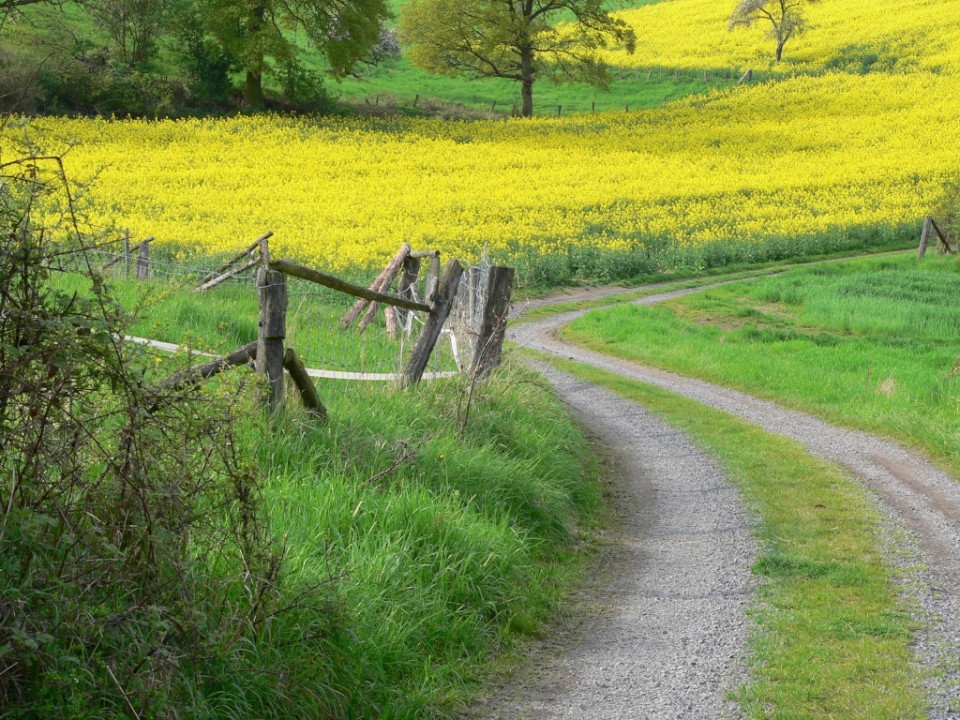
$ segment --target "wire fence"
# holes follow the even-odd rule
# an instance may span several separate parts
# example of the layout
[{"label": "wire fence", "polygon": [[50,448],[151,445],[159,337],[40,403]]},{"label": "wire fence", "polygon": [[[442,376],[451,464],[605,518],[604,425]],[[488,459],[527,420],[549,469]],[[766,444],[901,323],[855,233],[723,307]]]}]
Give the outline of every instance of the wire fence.
[{"label": "wire fence", "polygon": [[[84,257],[64,255],[57,270],[72,271],[88,266],[101,269],[125,305],[139,306],[139,319],[132,328],[137,340],[159,355],[188,351],[202,357],[224,355],[257,338],[258,306],[255,267],[230,274],[217,287],[201,292],[195,290],[217,274],[217,259],[200,257],[182,261],[161,253],[152,253],[139,268],[137,246],[131,246],[129,240],[87,250]],[[372,313],[362,332],[357,325],[345,329],[340,322],[356,299],[332,289],[291,277],[288,281],[287,345],[296,349],[325,399],[335,396],[348,401],[357,399],[371,383],[397,382],[426,321],[426,313],[389,308],[367,306],[362,316]],[[491,265],[486,259],[464,271],[448,318],[423,377],[428,380],[468,372],[474,362]],[[428,277],[418,279],[412,290],[413,296],[426,299],[437,283]],[[396,332],[389,332],[385,315],[392,313]]]}]

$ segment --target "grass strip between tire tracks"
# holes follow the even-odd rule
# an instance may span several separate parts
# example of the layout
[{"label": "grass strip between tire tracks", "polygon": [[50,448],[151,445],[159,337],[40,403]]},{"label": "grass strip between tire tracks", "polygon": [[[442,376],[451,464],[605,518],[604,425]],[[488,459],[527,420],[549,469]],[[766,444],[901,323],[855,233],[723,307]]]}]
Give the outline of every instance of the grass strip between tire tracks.
[{"label": "grass strip between tire tracks", "polygon": [[926,717],[926,704],[920,686],[920,675],[909,648],[914,623],[896,593],[878,537],[879,515],[866,493],[837,466],[811,457],[799,444],[763,431],[747,422],[663,390],[584,365],[537,354],[557,368],[604,387],[638,403],[682,430],[712,455],[718,458],[756,517],[760,551],[752,571],[764,580],[754,612],[757,625],[752,637],[752,677],[737,695],[750,718],[834,718],[905,719]]}]

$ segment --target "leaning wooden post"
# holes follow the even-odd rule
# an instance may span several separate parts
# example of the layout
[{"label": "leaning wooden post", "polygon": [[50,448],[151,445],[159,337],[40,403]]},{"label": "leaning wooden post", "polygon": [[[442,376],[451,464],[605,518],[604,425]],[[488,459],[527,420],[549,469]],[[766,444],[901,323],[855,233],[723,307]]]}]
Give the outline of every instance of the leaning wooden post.
[{"label": "leaning wooden post", "polygon": [[484,378],[496,367],[500,364],[515,271],[511,267],[493,266],[490,270],[487,286],[486,302],[483,311],[477,344],[471,371],[477,378]]},{"label": "leaning wooden post", "polygon": [[[388,264],[369,287],[370,290],[376,292],[383,292],[385,279],[389,276],[391,283],[397,271],[411,251],[411,247],[408,243],[404,243],[398,253]],[[365,309],[370,301],[360,298],[344,316],[341,320],[342,327],[346,328],[352,323],[359,313]]]},{"label": "leaning wooden post", "polygon": [[930,216],[928,216],[931,227],[938,236],[938,251],[942,253],[951,254],[954,252],[953,251],[947,238],[941,230],[935,220]]},{"label": "leaning wooden post", "polygon": [[921,235],[918,253],[918,258],[923,258],[927,249],[932,222],[932,217],[928,215],[925,219]]},{"label": "leaning wooden post", "polygon": [[149,252],[152,238],[148,238],[140,243],[136,271],[136,276],[137,280],[143,280],[148,279],[150,274],[149,265]]},{"label": "leaning wooden post", "polygon": [[320,399],[313,382],[309,376],[302,361],[292,348],[286,348],[283,364],[292,379],[300,394],[304,406],[322,422],[326,422],[328,418],[327,410]]},{"label": "leaning wooden post", "polygon": [[256,370],[259,375],[265,376],[269,384],[269,389],[262,400],[272,415],[282,403],[284,394],[284,354],[285,320],[287,304],[286,276],[282,272],[271,271],[263,267],[257,271],[257,285],[259,297],[259,314]]},{"label": "leaning wooden post", "polygon": [[416,386],[421,379],[444,324],[449,314],[458,290],[463,269],[457,260],[449,260],[436,292],[433,307],[413,349],[409,362],[403,373],[402,384],[406,387]]}]

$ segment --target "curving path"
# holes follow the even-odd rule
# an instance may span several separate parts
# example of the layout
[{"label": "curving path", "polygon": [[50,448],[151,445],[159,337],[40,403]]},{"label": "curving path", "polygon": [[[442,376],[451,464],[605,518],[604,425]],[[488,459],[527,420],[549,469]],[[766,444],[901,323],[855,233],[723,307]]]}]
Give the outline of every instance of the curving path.
[{"label": "curving path", "polygon": [[[562,652],[540,682],[520,690],[520,698],[496,710],[499,717],[564,718],[715,718],[736,715],[736,707],[724,702],[724,691],[742,679],[743,642],[747,631],[742,613],[750,586],[748,571],[752,550],[734,491],[710,460],[691,447],[686,438],[630,402],[541,365],[560,397],[613,449],[620,469],[618,507],[623,517],[612,584],[597,601],[611,609],[583,631],[581,640]],[[814,417],[724,387],[567,345],[557,337],[557,330],[587,311],[577,311],[510,328],[509,339],[522,346],[578,361],[663,388],[754,422],[765,430],[799,441],[814,455],[843,465],[873,493],[898,537],[904,594],[913,600],[924,626],[915,643],[918,662],[937,671],[930,676],[931,720],[960,718],[960,484],[920,455],[880,437],[836,427]],[[652,294],[635,302],[652,305],[706,288]],[[592,297],[607,295],[611,289],[597,289]],[[726,555],[720,549],[729,544],[736,550]]]}]

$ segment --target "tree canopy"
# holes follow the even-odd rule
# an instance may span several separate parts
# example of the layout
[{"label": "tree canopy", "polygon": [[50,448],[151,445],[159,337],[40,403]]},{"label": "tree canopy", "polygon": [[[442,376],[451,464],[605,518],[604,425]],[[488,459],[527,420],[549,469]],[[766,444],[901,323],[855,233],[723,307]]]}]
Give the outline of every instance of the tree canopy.
[{"label": "tree canopy", "polygon": [[605,88],[612,78],[598,51],[611,46],[620,46],[632,53],[635,47],[635,33],[625,22],[611,15],[606,0],[410,0],[402,10],[400,26],[402,42],[410,46],[409,56],[414,64],[426,70],[443,74],[476,78],[505,78],[521,83],[522,113],[526,118],[533,115],[533,86],[542,77],[557,82],[581,81]]},{"label": "tree canopy", "polygon": [[806,24],[804,6],[817,0],[740,0],[729,18],[729,30],[739,27],[749,27],[758,22],[769,22],[771,26],[769,35],[777,42],[775,54],[776,61],[781,63],[784,46],[790,38],[804,31]]},{"label": "tree canopy", "polygon": [[325,56],[332,74],[342,77],[380,41],[383,21],[390,16],[386,0],[201,0],[204,6],[207,26],[231,56],[237,59],[245,75],[244,98],[248,106],[260,106],[264,102],[262,82],[267,57],[271,56],[282,63],[291,61],[296,56],[296,46],[285,31],[296,30],[303,33],[307,41]]}]

